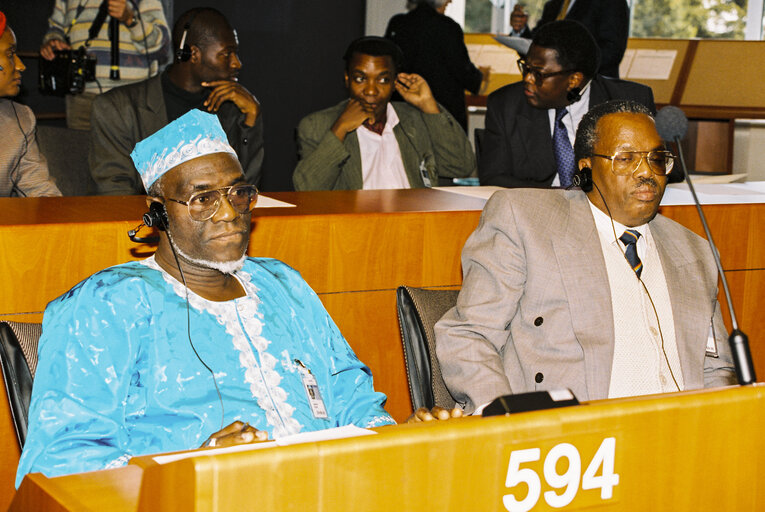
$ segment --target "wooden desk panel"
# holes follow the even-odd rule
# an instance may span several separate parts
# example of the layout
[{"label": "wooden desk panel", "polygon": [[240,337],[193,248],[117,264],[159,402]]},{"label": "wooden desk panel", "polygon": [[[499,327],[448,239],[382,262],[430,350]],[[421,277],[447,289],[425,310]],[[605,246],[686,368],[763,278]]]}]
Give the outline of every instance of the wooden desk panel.
[{"label": "wooden desk panel", "polygon": [[[570,505],[562,510],[593,509],[613,511],[658,510],[762,510],[765,505],[765,438],[760,435],[765,423],[765,387],[753,386],[595,402],[580,406],[491,418],[472,417],[444,422],[377,428],[378,435],[242,452],[195,457],[158,466],[150,457],[135,458],[129,467],[50,479],[34,474],[25,480],[10,510],[38,510],[40,504],[56,503],[68,510],[162,511],[263,510],[368,511],[413,510],[425,503],[428,509],[448,511],[478,510],[504,512],[503,497],[510,494],[521,500],[529,493],[526,484],[505,487],[511,453],[539,449],[539,457],[520,464],[526,478],[535,474],[541,483],[536,510],[553,510],[545,505],[545,493],[552,490],[544,474],[544,462],[553,448],[566,444],[579,460],[581,469]],[[599,488],[583,489],[582,476],[606,438],[613,438],[613,473],[619,476],[610,496],[603,497]],[[567,463],[558,463],[557,470],[563,472]]]}]

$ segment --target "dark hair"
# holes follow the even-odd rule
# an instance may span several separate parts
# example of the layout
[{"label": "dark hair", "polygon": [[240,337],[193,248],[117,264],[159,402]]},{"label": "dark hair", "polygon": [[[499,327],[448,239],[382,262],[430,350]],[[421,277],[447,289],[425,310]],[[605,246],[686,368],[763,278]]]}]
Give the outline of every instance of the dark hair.
[{"label": "dark hair", "polygon": [[558,62],[563,69],[581,72],[588,79],[592,78],[598,70],[600,62],[600,51],[595,40],[586,27],[575,20],[561,20],[546,24],[535,31],[531,45],[555,50]]},{"label": "dark hair", "polygon": [[392,40],[381,37],[373,36],[368,36],[357,39],[350,43],[343,57],[347,71],[351,60],[354,54],[360,54],[369,55],[377,57],[387,56],[391,58],[395,72],[401,71],[403,60],[403,52]]},{"label": "dark hair", "polygon": [[597,139],[597,125],[601,118],[607,115],[619,113],[644,114],[654,119],[650,110],[642,104],[631,100],[613,100],[598,105],[594,107],[585,114],[579,124],[576,133],[574,148],[576,163],[583,158],[591,156]]},{"label": "dark hair", "polygon": [[224,31],[233,31],[233,28],[223,14],[214,8],[204,7],[188,9],[178,17],[173,27],[172,40],[174,51],[179,49],[184,30],[187,23],[189,24],[185,45],[189,46],[193,45],[201,47],[218,40]]}]

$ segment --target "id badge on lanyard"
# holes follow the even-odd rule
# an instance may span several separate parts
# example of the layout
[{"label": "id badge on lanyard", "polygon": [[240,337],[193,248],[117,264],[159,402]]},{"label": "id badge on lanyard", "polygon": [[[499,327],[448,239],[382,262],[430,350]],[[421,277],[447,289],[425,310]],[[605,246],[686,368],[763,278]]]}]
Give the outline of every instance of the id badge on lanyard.
[{"label": "id badge on lanyard", "polygon": [[298,371],[300,374],[302,382],[313,416],[318,419],[328,419],[328,414],[324,402],[320,393],[319,387],[315,377],[302,361],[295,359],[294,361],[298,366]]}]

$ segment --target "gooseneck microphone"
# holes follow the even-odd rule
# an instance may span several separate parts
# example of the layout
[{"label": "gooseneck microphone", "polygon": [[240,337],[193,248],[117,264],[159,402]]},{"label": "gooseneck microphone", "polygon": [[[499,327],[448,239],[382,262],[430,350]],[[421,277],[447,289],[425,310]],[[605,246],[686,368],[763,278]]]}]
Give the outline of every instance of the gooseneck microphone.
[{"label": "gooseneck microphone", "polygon": [[665,106],[657,114],[655,118],[657,131],[663,140],[676,142],[681,169],[684,173],[716,264],[720,275],[731,319],[732,330],[728,339],[735,365],[737,378],[740,385],[746,385],[754,383],[756,379],[747,335],[739,329],[726,277],[719,258],[719,254],[715,245],[707,222],[694,188],[690,175],[686,166],[680,142],[685,135],[688,127],[688,120],[682,110],[673,106]]}]

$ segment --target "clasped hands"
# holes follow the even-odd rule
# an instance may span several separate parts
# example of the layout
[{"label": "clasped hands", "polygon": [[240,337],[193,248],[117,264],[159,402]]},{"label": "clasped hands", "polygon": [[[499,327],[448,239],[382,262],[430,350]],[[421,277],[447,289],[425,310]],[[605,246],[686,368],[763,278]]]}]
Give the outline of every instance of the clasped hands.
[{"label": "clasped hands", "polygon": [[242,85],[235,79],[230,80],[220,80],[200,83],[203,87],[210,88],[211,92],[205,101],[204,105],[210,113],[216,113],[224,102],[229,101],[233,102],[245,116],[244,124],[250,127],[254,126],[260,111],[260,105],[252,94]]},{"label": "clasped hands", "polygon": [[239,421],[235,421],[224,428],[210,435],[201,447],[223,447],[261,442],[268,440],[268,431],[258,430],[247,423]]}]

